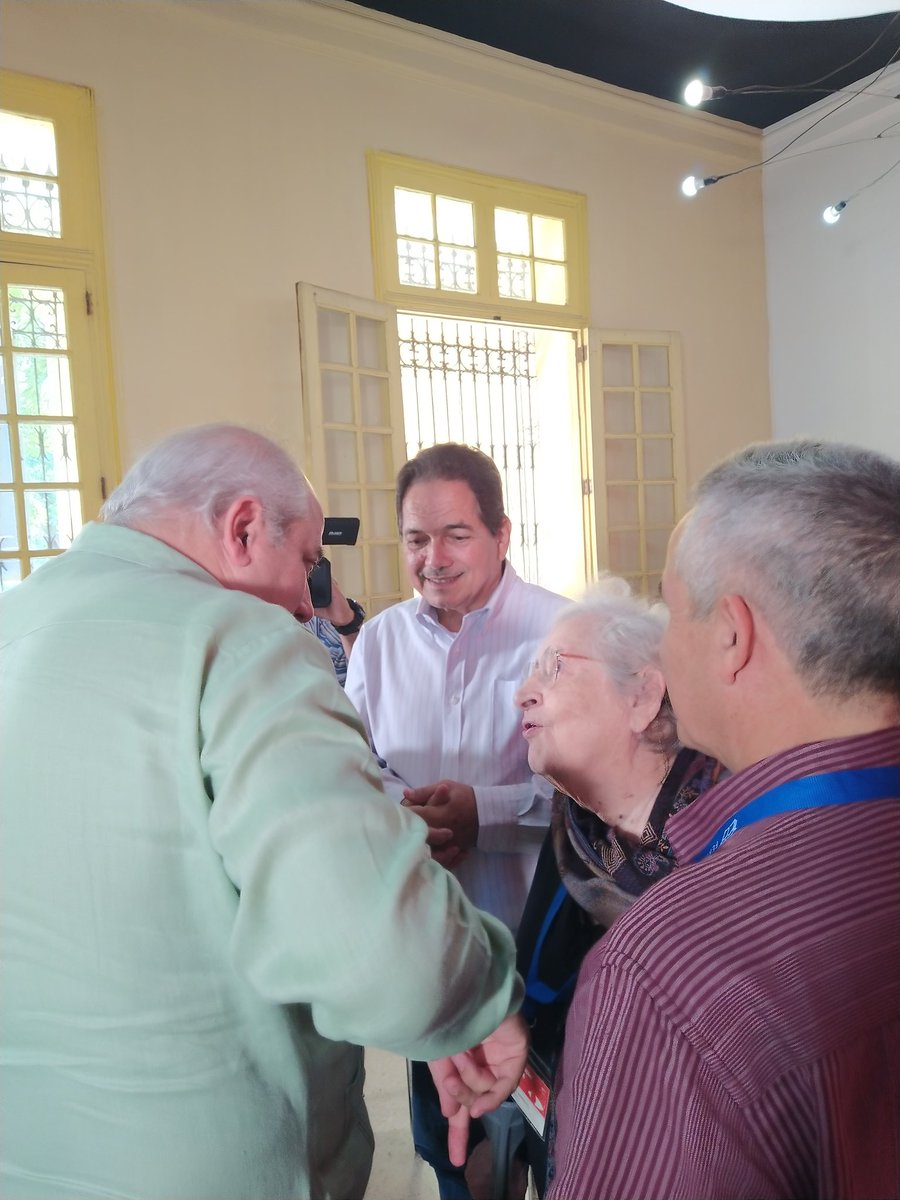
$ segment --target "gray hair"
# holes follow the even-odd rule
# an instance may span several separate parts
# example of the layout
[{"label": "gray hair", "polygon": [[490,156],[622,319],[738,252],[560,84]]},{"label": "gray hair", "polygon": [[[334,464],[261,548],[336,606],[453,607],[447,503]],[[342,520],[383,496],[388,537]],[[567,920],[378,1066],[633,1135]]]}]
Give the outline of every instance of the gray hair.
[{"label": "gray hair", "polygon": [[291,522],[310,515],[315,497],[308,481],[287,453],[273,441],[243,426],[223,423],[192,427],[171,435],[146,452],[127,473],[121,484],[113,491],[100,510],[103,522],[133,527],[172,511],[197,514],[211,529],[231,503],[240,495],[253,495],[260,499],[273,540],[280,541]]},{"label": "gray hair", "polygon": [[[578,623],[584,652],[599,660],[621,695],[632,695],[639,686],[637,681],[644,668],[660,669],[660,646],[668,621],[668,611],[661,602],[653,603],[635,594],[625,579],[604,572],[588,590],[582,599],[561,610],[554,625]],[[659,753],[668,755],[678,748],[675,723],[669,700],[665,695],[658,713],[642,735],[642,740]]]},{"label": "gray hair", "polygon": [[752,445],[711,470],[697,486],[694,503],[674,552],[674,565],[685,586],[695,618],[707,617],[722,594],[737,592],[758,607],[797,674],[812,694],[845,699],[864,691],[900,696],[900,463],[856,446],[804,441]]}]

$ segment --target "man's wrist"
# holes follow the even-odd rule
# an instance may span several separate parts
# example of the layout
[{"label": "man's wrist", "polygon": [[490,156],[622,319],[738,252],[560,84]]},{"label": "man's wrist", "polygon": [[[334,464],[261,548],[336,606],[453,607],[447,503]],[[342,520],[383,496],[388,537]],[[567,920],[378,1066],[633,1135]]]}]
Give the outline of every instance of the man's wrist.
[{"label": "man's wrist", "polygon": [[361,605],[350,597],[347,597],[347,603],[352,613],[352,617],[350,621],[342,625],[334,625],[336,632],[342,636],[348,636],[357,633],[366,617],[365,611]]}]

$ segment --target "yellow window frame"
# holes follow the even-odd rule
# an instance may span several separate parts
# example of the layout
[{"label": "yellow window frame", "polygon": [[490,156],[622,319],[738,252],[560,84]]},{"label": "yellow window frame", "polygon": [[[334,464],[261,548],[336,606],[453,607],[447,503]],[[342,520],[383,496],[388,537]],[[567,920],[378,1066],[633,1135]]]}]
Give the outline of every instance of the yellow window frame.
[{"label": "yellow window frame", "polygon": [[[72,371],[74,422],[76,429],[82,521],[94,519],[106,494],[114,487],[120,475],[115,415],[94,100],[90,88],[0,70],[0,109],[53,122],[56,142],[62,237],[0,231],[0,245],[5,297],[7,284],[63,289],[70,335],[68,353]],[[10,330],[4,315],[3,360],[8,397],[13,390]],[[23,513],[24,485],[18,467],[14,467],[12,488],[20,521]],[[26,577],[32,556],[25,548],[18,553]],[[11,410],[5,418],[15,442],[14,428],[19,418]]]},{"label": "yellow window frame", "polygon": [[[593,330],[589,333],[590,361],[590,397],[591,458],[594,472],[589,488],[594,506],[599,566],[629,579],[638,591],[656,598],[670,533],[687,509],[686,429],[682,381],[681,337],[671,331]],[[609,475],[609,454],[624,442],[634,449],[634,473]],[[647,470],[647,448],[653,443],[666,445],[671,457],[671,474],[658,474]],[[644,419],[644,402],[653,398],[666,401],[669,428],[647,428]],[[604,371],[604,349],[614,348],[627,356],[628,379],[608,378]],[[615,518],[610,510],[610,490],[629,489],[634,495],[634,512],[632,517]],[[671,514],[655,519],[647,509],[648,488],[671,490]],[[641,359],[645,351],[665,352],[666,380],[645,378]],[[629,565],[616,560],[612,543],[616,535],[629,537],[637,541],[639,561]],[[605,416],[606,402],[615,397],[632,415],[629,429],[611,428]]]},{"label": "yellow window frame", "polygon": [[[376,296],[406,310],[562,328],[577,328],[589,324],[587,272],[586,201],[585,195],[383,152],[370,151],[367,157]],[[477,291],[467,292],[401,283],[398,261],[394,202],[395,187],[468,201],[474,208]],[[561,219],[565,228],[566,302],[560,305],[500,296],[497,275],[497,251],[494,228],[494,209],[502,208]]]}]

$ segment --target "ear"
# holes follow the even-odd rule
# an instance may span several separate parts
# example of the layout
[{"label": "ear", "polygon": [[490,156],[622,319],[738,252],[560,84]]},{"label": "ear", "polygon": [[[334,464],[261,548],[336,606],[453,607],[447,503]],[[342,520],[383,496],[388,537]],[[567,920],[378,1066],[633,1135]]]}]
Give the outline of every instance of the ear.
[{"label": "ear", "polygon": [[666,683],[661,671],[652,667],[646,667],[639,674],[637,687],[631,697],[629,718],[632,731],[637,734],[643,733],[658,715],[666,689]]},{"label": "ear", "polygon": [[716,643],[724,681],[729,684],[734,683],[740,673],[748,664],[753,654],[757,639],[756,620],[752,609],[744,597],[737,594],[724,594],[718,602],[716,617]]},{"label": "ear", "polygon": [[218,523],[219,534],[226,559],[236,567],[246,567],[252,562],[256,542],[264,533],[264,520],[262,506],[258,498],[251,496],[239,496],[231,503]]},{"label": "ear", "polygon": [[497,536],[498,553],[501,559],[505,558],[508,550],[511,534],[511,522],[509,518],[504,515]]}]

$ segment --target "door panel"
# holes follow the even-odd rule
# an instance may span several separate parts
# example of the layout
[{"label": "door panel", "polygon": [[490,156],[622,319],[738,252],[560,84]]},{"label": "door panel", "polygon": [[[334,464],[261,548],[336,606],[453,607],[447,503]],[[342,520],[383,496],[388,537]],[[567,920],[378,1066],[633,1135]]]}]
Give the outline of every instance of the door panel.
[{"label": "door panel", "polygon": [[3,364],[0,379],[0,591],[11,586],[67,548],[85,521],[95,516],[102,501],[99,438],[91,396],[91,354],[86,303],[86,276],[81,270],[5,263],[0,266],[0,352]]}]

